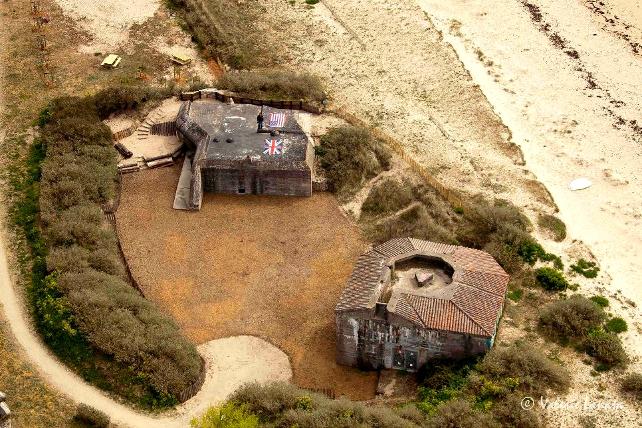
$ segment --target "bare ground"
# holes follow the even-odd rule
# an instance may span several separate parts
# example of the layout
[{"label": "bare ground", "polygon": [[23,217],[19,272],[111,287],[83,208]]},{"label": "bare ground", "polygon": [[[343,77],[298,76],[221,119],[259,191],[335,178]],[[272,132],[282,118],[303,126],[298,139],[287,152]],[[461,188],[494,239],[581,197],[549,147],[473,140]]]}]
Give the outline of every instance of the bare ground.
[{"label": "bare ground", "polygon": [[337,365],[335,361],[335,340],[334,307],[358,256],[366,247],[358,231],[342,213],[333,195],[320,193],[308,198],[206,195],[200,212],[173,211],[172,202],[180,170],[177,166],[124,176],[121,202],[117,215],[118,230],[124,251],[134,275],[149,298],[172,315],[190,338],[198,343],[234,335],[255,335],[272,343],[289,355],[293,368],[295,384],[308,388],[328,388],[354,399],[369,399],[375,395],[376,374]]}]

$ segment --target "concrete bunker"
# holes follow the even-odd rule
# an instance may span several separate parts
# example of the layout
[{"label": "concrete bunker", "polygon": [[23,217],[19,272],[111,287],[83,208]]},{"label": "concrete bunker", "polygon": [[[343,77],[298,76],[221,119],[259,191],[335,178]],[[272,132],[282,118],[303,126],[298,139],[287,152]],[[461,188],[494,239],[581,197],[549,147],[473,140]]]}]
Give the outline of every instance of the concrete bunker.
[{"label": "concrete bunker", "polygon": [[389,241],[374,248],[360,257],[335,309],[337,342],[337,363],[369,369],[390,368],[415,372],[431,359],[443,357],[457,359],[484,353],[492,347],[502,310],[509,277],[494,259],[485,252],[468,248],[408,238]]},{"label": "concrete bunker", "polygon": [[176,121],[177,136],[185,144],[188,154],[179,185],[178,193],[184,188],[184,205],[186,209],[199,210],[202,202],[203,192],[225,193],[242,195],[247,194],[293,196],[310,196],[312,192],[312,180],[314,157],[312,143],[299,124],[296,111],[245,104],[225,104],[209,98],[203,98],[198,100],[185,102],[180,108]]}]

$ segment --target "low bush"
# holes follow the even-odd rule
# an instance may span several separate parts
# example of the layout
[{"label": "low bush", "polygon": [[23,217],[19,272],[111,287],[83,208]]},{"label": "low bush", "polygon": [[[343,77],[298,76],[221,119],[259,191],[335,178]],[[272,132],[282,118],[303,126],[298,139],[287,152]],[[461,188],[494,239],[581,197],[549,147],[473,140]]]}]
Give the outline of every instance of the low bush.
[{"label": "low bush", "polygon": [[105,428],[109,427],[110,421],[109,417],[105,413],[84,404],[79,404],[76,410],[76,413],[74,417],[74,420],[79,423],[90,427]]},{"label": "low bush", "polygon": [[543,229],[547,231],[552,236],[554,240],[558,242],[563,241],[566,237],[567,232],[566,230],[566,226],[563,221],[552,215],[548,214],[540,214],[538,217],[538,225]]},{"label": "low bush", "polygon": [[523,295],[523,290],[521,289],[515,289],[517,290],[512,290],[507,293],[507,297],[511,300],[515,302],[516,302],[520,301]]},{"label": "low bush", "polygon": [[454,233],[434,220],[429,214],[425,206],[419,203],[415,203],[395,216],[374,224],[366,229],[366,233],[370,239],[377,243],[382,243],[394,238],[409,237],[420,239],[424,239],[437,242],[456,243],[456,239]]},{"label": "low bush", "polygon": [[331,129],[321,138],[321,143],[317,150],[321,166],[325,171],[330,190],[338,193],[354,191],[365,180],[373,177],[390,166],[390,153],[381,141],[375,139],[368,130],[350,126],[344,126]]},{"label": "low bush", "polygon": [[545,334],[549,337],[560,340],[581,339],[600,326],[603,322],[605,318],[605,314],[601,308],[593,302],[585,297],[576,295],[564,300],[556,301],[548,304],[542,308],[539,318],[539,323]]},{"label": "low bush", "polygon": [[597,295],[599,296],[593,296],[589,299],[601,307],[603,307],[604,308],[609,306],[609,300],[605,297],[601,296]]},{"label": "low bush", "polygon": [[624,393],[629,394],[633,396],[638,400],[642,401],[642,373],[631,373],[621,378],[621,388]]},{"label": "low bush", "polygon": [[523,395],[515,394],[511,394],[493,405],[491,412],[496,421],[500,423],[502,427],[531,428],[537,428],[546,426],[541,414],[535,409],[523,410],[522,403]]},{"label": "low bush", "polygon": [[459,232],[458,240],[465,245],[477,248],[482,248],[493,240],[493,235],[497,233],[500,229],[508,228],[509,233],[515,230],[525,232],[529,229],[530,223],[528,219],[521,213],[519,209],[509,202],[497,199],[491,205],[481,197],[475,197],[470,202],[471,208],[464,211],[464,216],[469,223],[468,227],[462,229]]},{"label": "low bush", "polygon": [[525,344],[515,344],[509,347],[495,347],[487,354],[478,367],[479,373],[486,375],[490,380],[502,381],[508,378],[516,379],[518,383],[518,389],[533,393],[543,393],[549,388],[559,391],[564,391],[570,386],[569,373],[561,366],[552,361],[539,351]]},{"label": "low bush", "polygon": [[299,73],[281,70],[255,72],[251,71],[235,72],[226,73],[217,80],[217,87],[239,93],[243,96],[264,99],[291,100],[300,100],[322,102],[326,97],[321,80],[315,76],[305,73]]},{"label": "low bush", "polygon": [[[121,108],[133,108],[153,94],[124,88],[103,91],[94,97],[65,97],[54,100],[40,117],[42,139],[35,146],[28,165],[33,171],[24,185],[28,197],[17,206],[15,221],[25,229],[31,248],[34,265],[30,292],[38,328],[45,340],[58,356],[80,372],[82,376],[147,406],[167,406],[176,402],[175,397],[196,380],[200,373],[201,362],[194,345],[188,342],[170,318],[160,312],[127,283],[113,230],[106,222],[101,209],[115,195],[116,161],[111,132],[100,120]],[[40,224],[34,222],[39,213]]]},{"label": "low bush", "polygon": [[620,339],[615,333],[607,332],[597,330],[588,334],[584,342],[584,348],[587,353],[592,356],[601,364],[606,368],[624,365],[629,361]]},{"label": "low bush", "polygon": [[597,277],[600,269],[595,262],[591,262],[584,259],[580,259],[576,264],[571,265],[571,269],[575,272],[587,278],[593,278]]},{"label": "low bush", "polygon": [[623,318],[619,317],[616,317],[609,319],[605,325],[605,329],[610,332],[617,333],[621,333],[627,331],[628,327],[627,322]]},{"label": "low bush", "polygon": [[393,179],[385,179],[378,183],[373,187],[362,205],[362,213],[371,216],[394,213],[407,206],[412,202],[414,198],[412,190],[408,183],[400,183]]},{"label": "low bush", "polygon": [[267,68],[275,65],[283,54],[278,41],[268,39],[271,35],[263,31],[258,31],[253,27],[266,16],[266,6],[258,2],[245,2],[235,3],[233,8],[226,1],[212,0],[205,3],[196,2],[192,0],[167,0],[168,5],[180,16],[192,34],[192,39],[199,47],[207,57],[221,60],[234,69]]},{"label": "low bush", "polygon": [[433,416],[428,420],[427,427],[442,428],[446,427],[469,428],[489,428],[500,427],[499,423],[494,420],[491,415],[482,412],[473,408],[470,402],[460,399],[456,399],[441,404],[437,407]]},{"label": "low bush", "polygon": [[389,428],[410,428],[419,426],[411,420],[402,417],[391,409],[384,407],[373,407],[343,399],[333,400],[322,395],[303,390],[290,384],[280,383],[272,383],[264,385],[254,383],[242,386],[229,398],[228,402],[241,407],[250,413],[257,416],[261,425],[276,426],[294,426],[316,428],[343,427],[347,428],[356,426]]},{"label": "low bush", "polygon": [[472,359],[456,361],[446,359],[444,360],[437,360],[423,366],[418,373],[418,378],[420,385],[418,392],[419,403],[417,405],[419,409],[425,413],[430,415],[434,414],[438,406],[443,403],[462,396],[469,380],[468,378],[477,359]]},{"label": "low bush", "polygon": [[556,269],[548,267],[542,267],[537,269],[535,273],[538,283],[545,289],[549,291],[563,291],[567,289],[569,285],[567,281],[564,277],[563,273]]},{"label": "low bush", "polygon": [[191,419],[191,427],[196,428],[255,428],[259,427],[259,418],[247,410],[246,406],[239,406],[232,403],[226,403],[224,405],[208,409],[205,414],[198,418]]}]

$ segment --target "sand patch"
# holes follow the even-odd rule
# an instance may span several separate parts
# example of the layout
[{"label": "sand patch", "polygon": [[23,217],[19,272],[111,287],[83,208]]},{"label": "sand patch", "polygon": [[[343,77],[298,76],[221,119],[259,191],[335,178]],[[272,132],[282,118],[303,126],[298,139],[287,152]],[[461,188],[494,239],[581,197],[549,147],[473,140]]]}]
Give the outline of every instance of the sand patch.
[{"label": "sand patch", "polygon": [[97,2],[82,0],[56,0],[66,14],[77,21],[82,28],[93,36],[92,50],[99,48],[109,49],[117,46],[127,40],[128,33],[132,25],[141,23],[154,15],[160,4],[158,0],[104,0]]}]

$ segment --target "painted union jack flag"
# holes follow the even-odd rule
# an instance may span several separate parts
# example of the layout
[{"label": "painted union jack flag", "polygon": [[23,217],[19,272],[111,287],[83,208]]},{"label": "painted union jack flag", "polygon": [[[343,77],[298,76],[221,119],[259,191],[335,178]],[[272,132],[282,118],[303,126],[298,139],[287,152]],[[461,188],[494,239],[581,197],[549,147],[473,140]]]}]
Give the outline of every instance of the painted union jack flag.
[{"label": "painted union jack flag", "polygon": [[266,139],[264,146],[263,154],[272,155],[278,155],[283,154],[283,141],[280,139]]},{"label": "painted union jack flag", "polygon": [[269,116],[269,121],[268,123],[270,128],[279,128],[284,127],[286,119],[285,113],[276,113],[272,112]]}]

